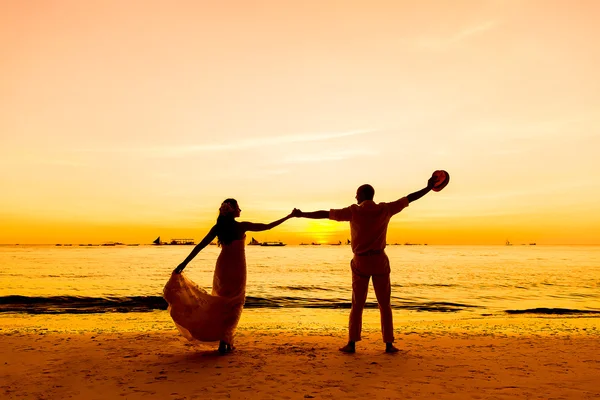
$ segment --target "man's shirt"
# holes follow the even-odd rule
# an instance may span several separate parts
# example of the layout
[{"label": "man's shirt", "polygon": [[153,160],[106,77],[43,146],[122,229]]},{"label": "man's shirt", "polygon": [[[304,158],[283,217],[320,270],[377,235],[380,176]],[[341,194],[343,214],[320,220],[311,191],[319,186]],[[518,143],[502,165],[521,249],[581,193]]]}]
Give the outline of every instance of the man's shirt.
[{"label": "man's shirt", "polygon": [[361,254],[371,250],[383,250],[386,246],[386,237],[388,225],[392,216],[396,214],[409,205],[407,197],[404,197],[396,201],[387,203],[376,203],[371,200],[363,201],[360,205],[354,204],[348,207],[340,209],[331,209],[329,213],[329,219],[340,221],[349,221],[351,233],[351,246],[354,254]]}]

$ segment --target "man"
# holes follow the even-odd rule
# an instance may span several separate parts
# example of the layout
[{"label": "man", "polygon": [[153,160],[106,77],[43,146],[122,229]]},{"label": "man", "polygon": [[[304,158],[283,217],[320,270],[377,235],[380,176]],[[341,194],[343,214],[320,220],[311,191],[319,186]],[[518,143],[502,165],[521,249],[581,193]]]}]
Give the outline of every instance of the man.
[{"label": "man", "polygon": [[421,198],[433,188],[435,183],[435,178],[431,177],[425,188],[393,202],[387,203],[377,203],[373,202],[374,194],[374,188],[367,184],[361,186],[357,189],[356,196],[357,203],[342,209],[333,209],[326,211],[303,212],[295,208],[293,216],[316,219],[323,219],[327,218],[338,221],[350,221],[351,245],[354,255],[351,262],[352,276],[352,305],[349,321],[349,339],[348,344],[339,350],[350,354],[355,352],[355,343],[361,340],[362,315],[367,296],[369,281],[371,276],[380,311],[383,340],[386,344],[386,353],[394,353],[399,350],[394,346],[393,321],[391,305],[391,292],[389,259],[385,253],[387,227],[392,216],[398,213],[412,202]]}]

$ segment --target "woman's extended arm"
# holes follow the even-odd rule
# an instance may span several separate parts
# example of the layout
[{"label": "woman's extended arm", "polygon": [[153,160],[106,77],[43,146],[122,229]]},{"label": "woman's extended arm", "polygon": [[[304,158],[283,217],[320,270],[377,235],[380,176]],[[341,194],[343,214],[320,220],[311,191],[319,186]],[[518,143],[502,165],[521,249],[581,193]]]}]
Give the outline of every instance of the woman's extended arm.
[{"label": "woman's extended arm", "polygon": [[174,271],[176,273],[180,273],[184,270],[188,263],[192,261],[192,260],[200,251],[214,240],[216,236],[216,224],[208,233],[201,242],[197,244],[191,252],[186,258]]},{"label": "woman's extended arm", "polygon": [[262,231],[269,230],[279,225],[289,219],[295,216],[291,213],[288,215],[280,219],[267,224],[262,223],[242,222],[240,223],[240,227],[243,232],[250,231]]}]

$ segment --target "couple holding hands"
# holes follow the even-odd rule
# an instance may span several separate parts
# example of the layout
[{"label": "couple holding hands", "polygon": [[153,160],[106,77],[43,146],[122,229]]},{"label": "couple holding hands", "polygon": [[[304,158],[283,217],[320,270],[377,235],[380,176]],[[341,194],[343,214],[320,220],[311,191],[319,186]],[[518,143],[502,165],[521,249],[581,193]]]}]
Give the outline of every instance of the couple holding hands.
[{"label": "couple holding hands", "polygon": [[[351,265],[352,277],[352,305],[349,321],[349,341],[340,350],[347,353],[355,353],[355,343],[361,340],[362,316],[367,296],[369,282],[372,277],[381,317],[381,327],[387,353],[393,353],[399,351],[394,345],[393,321],[391,303],[390,264],[385,252],[387,227],[392,217],[432,190],[439,191],[449,183],[449,175],[444,171],[435,171],[424,188],[392,202],[373,202],[375,192],[372,186],[367,184],[360,186],[356,192],[356,203],[346,208],[309,212],[303,212],[297,209],[287,216],[269,224],[237,221],[241,211],[236,199],[226,199],[221,205],[216,223],[202,240],[173,272],[164,289],[164,297],[169,304],[169,312],[181,334],[190,340],[219,341],[219,352],[223,354],[232,351],[235,331],[244,306],[246,286],[245,233],[269,230],[294,217],[318,219],[328,219],[350,222],[352,257]],[[212,293],[207,292],[181,273],[199,252],[216,238],[222,249],[217,259],[213,278]]]}]

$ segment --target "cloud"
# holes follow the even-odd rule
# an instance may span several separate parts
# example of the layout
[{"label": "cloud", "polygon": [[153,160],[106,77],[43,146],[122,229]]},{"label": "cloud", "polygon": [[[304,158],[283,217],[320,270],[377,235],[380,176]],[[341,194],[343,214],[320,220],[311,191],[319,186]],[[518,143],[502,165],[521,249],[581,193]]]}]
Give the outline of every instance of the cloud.
[{"label": "cloud", "polygon": [[575,137],[589,137],[590,133],[587,126],[595,125],[599,123],[600,119],[593,115],[579,113],[576,115],[568,115],[558,116],[554,118],[534,120],[521,122],[514,122],[506,119],[492,120],[471,127],[470,131],[472,135],[497,135],[501,134],[505,138],[539,138],[548,139],[552,137],[562,137],[566,131],[571,139]]},{"label": "cloud", "polygon": [[0,159],[0,164],[8,165],[23,166],[48,166],[71,167],[88,167],[89,164],[80,161],[76,161],[67,159],[49,158],[42,158],[45,156],[25,155],[26,156],[9,157]]},{"label": "cloud", "polygon": [[66,160],[53,159],[49,160],[39,160],[39,164],[43,164],[60,166],[73,167],[82,167],[87,166],[87,164],[82,162],[76,161]]},{"label": "cloud", "polygon": [[176,157],[205,152],[213,152],[234,151],[286,144],[309,142],[324,141],[365,134],[374,132],[374,130],[351,130],[353,131],[335,132],[311,133],[304,134],[277,136],[233,140],[230,142],[206,144],[196,144],[172,146],[149,147],[145,148],[95,149],[81,149],[77,151],[85,152],[98,152],[137,153],[152,157]]},{"label": "cloud", "polygon": [[339,161],[360,156],[373,156],[378,154],[377,152],[370,150],[345,150],[341,151],[331,151],[326,153],[314,154],[304,154],[291,156],[282,160],[281,163],[286,164],[295,164],[318,163],[328,161]]},{"label": "cloud", "polygon": [[417,42],[418,47],[419,47],[431,50],[444,50],[452,46],[469,38],[488,31],[497,26],[497,21],[487,21],[480,24],[463,28],[463,29],[448,37],[423,37],[418,39]]}]

